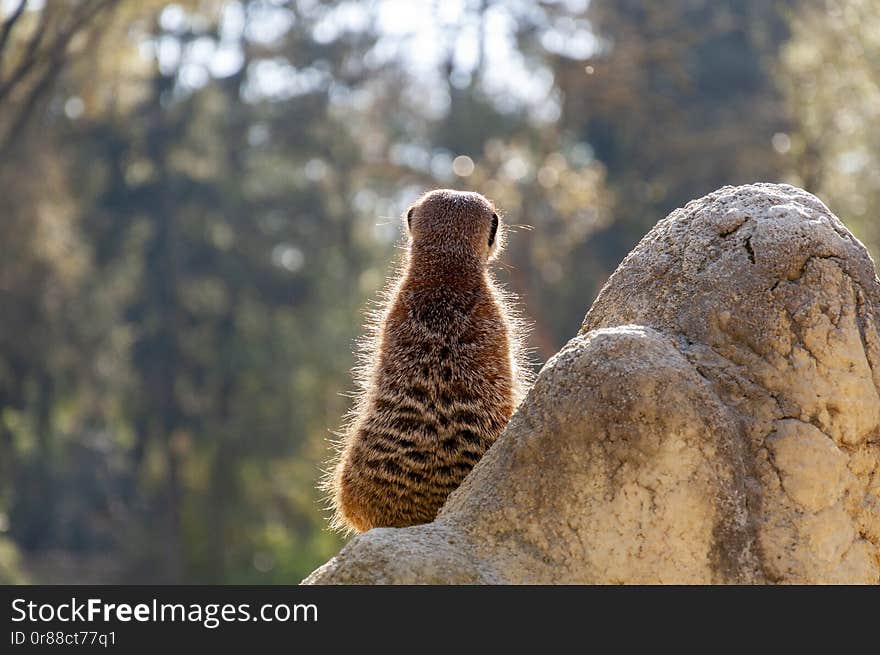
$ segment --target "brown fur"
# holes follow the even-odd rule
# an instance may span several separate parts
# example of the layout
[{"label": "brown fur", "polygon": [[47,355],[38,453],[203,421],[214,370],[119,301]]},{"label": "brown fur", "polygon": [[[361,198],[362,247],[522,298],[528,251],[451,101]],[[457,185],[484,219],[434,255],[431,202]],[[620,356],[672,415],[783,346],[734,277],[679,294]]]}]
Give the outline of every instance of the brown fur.
[{"label": "brown fur", "polygon": [[[448,496],[460,483],[504,429],[527,384],[527,372],[520,345],[520,324],[509,309],[510,301],[492,279],[487,266],[501,249],[504,233],[493,204],[479,194],[437,189],[422,196],[405,215],[410,240],[401,271],[389,289],[384,310],[375,319],[374,336],[365,346],[360,378],[361,392],[332,470],[325,481],[335,512],[333,527],[360,531],[383,526],[399,527],[432,521]],[[497,228],[493,239],[493,217]]]}]

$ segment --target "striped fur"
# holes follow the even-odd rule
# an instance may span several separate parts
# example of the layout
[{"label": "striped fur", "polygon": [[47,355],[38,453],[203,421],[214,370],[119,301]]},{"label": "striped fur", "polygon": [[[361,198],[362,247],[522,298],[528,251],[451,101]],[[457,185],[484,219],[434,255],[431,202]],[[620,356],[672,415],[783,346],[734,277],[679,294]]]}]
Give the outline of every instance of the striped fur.
[{"label": "striped fur", "polygon": [[504,233],[493,204],[478,194],[436,189],[420,198],[405,216],[409,241],[404,264],[389,289],[382,311],[372,320],[373,337],[364,345],[358,377],[361,392],[324,486],[335,510],[333,528],[360,531],[383,526],[399,527],[432,521],[443,504],[504,429],[529,380],[520,341],[521,323],[510,310],[511,302],[494,281],[487,266],[501,249]]}]

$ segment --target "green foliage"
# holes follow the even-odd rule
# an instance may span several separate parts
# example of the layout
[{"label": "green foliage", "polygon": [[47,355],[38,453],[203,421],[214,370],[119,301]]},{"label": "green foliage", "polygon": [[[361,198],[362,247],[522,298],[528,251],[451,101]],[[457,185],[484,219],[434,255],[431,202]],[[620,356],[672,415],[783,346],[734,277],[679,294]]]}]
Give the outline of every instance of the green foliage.
[{"label": "green foliage", "polygon": [[815,3],[792,17],[793,37],[785,46],[779,64],[778,78],[786,96],[793,132],[782,142],[791,168],[791,180],[818,194],[854,231],[872,250],[875,257],[880,253],[880,226],[874,213],[880,204],[880,114],[880,4],[874,0],[829,0]]},{"label": "green foliage", "polygon": [[25,584],[28,582],[28,578],[23,574],[17,547],[8,539],[0,537],[0,584],[6,585]]}]

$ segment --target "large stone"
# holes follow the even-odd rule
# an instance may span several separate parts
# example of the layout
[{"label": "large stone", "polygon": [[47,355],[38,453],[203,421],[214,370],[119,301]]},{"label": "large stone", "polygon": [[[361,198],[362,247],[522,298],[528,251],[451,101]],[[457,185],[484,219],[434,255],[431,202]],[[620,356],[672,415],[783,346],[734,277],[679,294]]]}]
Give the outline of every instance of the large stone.
[{"label": "large stone", "polygon": [[760,184],[720,190],[677,210],[658,224],[624,260],[592,306],[578,335],[548,362],[506,430],[431,524],[401,529],[376,529],[359,536],[305,581],[317,583],[880,583],[880,343],[876,324],[880,288],[871,259],[864,248],[817,198],[791,186]]}]

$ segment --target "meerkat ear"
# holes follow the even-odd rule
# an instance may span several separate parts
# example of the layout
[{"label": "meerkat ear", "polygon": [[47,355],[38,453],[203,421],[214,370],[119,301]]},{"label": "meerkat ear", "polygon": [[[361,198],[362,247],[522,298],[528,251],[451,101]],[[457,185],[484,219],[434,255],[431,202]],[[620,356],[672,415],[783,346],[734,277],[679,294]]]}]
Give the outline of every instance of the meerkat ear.
[{"label": "meerkat ear", "polygon": [[415,209],[411,206],[407,212],[407,226],[408,230],[411,230],[411,223],[414,210]]},{"label": "meerkat ear", "polygon": [[491,249],[495,241],[499,223],[499,219],[497,213],[493,212],[492,217],[492,221],[488,244]]}]

